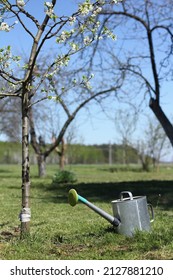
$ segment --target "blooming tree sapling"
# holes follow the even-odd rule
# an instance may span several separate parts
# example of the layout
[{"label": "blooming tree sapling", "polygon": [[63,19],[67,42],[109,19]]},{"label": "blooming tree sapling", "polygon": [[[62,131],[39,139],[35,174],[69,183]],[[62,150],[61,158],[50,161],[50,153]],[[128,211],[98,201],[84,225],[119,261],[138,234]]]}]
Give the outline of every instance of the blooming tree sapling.
[{"label": "blooming tree sapling", "polygon": [[[27,60],[24,65],[20,56],[14,54],[12,46],[0,46],[0,77],[6,81],[10,85],[6,88],[0,88],[0,98],[12,97],[21,98],[22,110],[22,208],[20,216],[21,224],[21,234],[29,233],[29,227],[31,215],[30,206],[30,178],[29,155],[29,128],[28,117],[32,104],[33,95],[36,100],[33,104],[36,104],[42,100],[54,99],[53,90],[50,82],[49,90],[44,87],[44,81],[52,79],[58,72],[62,68],[67,66],[72,55],[90,45],[96,39],[98,39],[98,33],[100,40],[104,35],[116,40],[116,36],[106,26],[102,31],[100,28],[100,23],[97,16],[104,8],[119,2],[110,0],[104,1],[100,0],[96,1],[86,0],[79,3],[75,12],[69,16],[60,15],[57,13],[58,9],[59,1],[55,0],[49,1],[45,1],[43,8],[41,3],[37,3],[37,7],[42,11],[44,11],[42,15],[37,17],[31,13],[29,7],[36,5],[34,0],[2,0],[0,3],[0,32],[9,32],[13,29],[15,33],[15,27],[17,23],[19,28],[31,39],[28,44],[29,52]],[[45,51],[46,47],[48,41],[57,45],[56,58],[47,62],[42,72],[38,69],[40,54]],[[81,82],[86,87],[90,87],[89,81],[92,77],[83,77]],[[79,43],[74,39],[81,33],[83,34],[83,41]],[[55,141],[54,146],[58,145],[58,141]],[[55,100],[61,100],[57,96]],[[69,123],[73,119],[70,118]]]}]

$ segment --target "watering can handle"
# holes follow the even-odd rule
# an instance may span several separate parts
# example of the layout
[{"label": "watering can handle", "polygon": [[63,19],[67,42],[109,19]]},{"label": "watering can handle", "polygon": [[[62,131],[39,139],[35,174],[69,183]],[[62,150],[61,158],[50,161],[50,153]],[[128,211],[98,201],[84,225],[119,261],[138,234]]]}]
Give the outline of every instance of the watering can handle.
[{"label": "watering can handle", "polygon": [[154,212],[152,204],[148,203],[147,205],[149,209],[150,207],[151,213],[151,218],[150,222],[152,223],[154,220]]},{"label": "watering can handle", "polygon": [[123,200],[123,194],[128,194],[128,195],[130,198],[130,200],[133,200],[133,196],[131,192],[127,191],[122,191],[120,194],[120,200]]}]

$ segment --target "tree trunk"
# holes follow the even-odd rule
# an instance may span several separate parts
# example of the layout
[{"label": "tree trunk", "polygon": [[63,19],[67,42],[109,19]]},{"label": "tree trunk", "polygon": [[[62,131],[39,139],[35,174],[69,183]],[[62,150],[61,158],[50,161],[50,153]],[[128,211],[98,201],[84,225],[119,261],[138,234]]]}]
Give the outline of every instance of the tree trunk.
[{"label": "tree trunk", "polygon": [[38,169],[39,177],[45,177],[46,175],[46,162],[45,158],[43,154],[39,154],[38,156],[37,154]]},{"label": "tree trunk", "polygon": [[62,144],[60,156],[60,170],[64,170],[65,160],[65,142],[63,137],[61,142]]},{"label": "tree trunk", "polygon": [[[59,156],[59,164],[60,170],[64,170],[65,160],[65,153],[66,147],[64,138],[63,136],[61,142],[62,146],[61,144],[61,148],[60,150],[58,146],[54,148],[56,149],[55,150]],[[54,136],[52,138],[52,142],[55,143],[55,139],[56,140]]]},{"label": "tree trunk", "polygon": [[149,157],[147,155],[141,154],[140,153],[139,158],[140,159],[142,166],[142,170],[148,172],[149,172]]},{"label": "tree trunk", "polygon": [[156,117],[162,126],[164,130],[172,145],[173,147],[173,127],[169,120],[166,116],[162,109],[158,103],[154,98],[152,98],[150,99],[150,103],[149,105]]},{"label": "tree trunk", "polygon": [[24,92],[23,94],[22,101],[22,208],[20,216],[21,224],[21,237],[22,237],[27,233],[29,233],[30,229],[30,180],[30,176],[29,155],[29,143],[28,139],[29,133],[28,112],[28,92]]}]

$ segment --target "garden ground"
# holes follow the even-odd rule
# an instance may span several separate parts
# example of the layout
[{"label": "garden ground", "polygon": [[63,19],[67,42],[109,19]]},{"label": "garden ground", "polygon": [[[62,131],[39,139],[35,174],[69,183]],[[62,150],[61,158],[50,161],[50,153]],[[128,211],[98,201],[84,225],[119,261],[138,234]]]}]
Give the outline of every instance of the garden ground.
[{"label": "garden ground", "polygon": [[[58,166],[52,165],[47,167],[47,177],[43,179],[37,178],[37,166],[31,166],[31,208],[32,212],[31,227],[31,234],[25,240],[20,240],[20,234],[19,230],[20,226],[18,215],[21,209],[21,167],[18,165],[0,165],[0,259],[26,259],[24,260],[42,259],[46,260],[51,259],[59,260],[92,259],[130,259],[134,260],[139,259],[173,259],[173,167],[169,166],[161,167],[159,171],[143,172],[137,167],[129,167],[94,165],[69,166],[65,168],[75,173],[77,177],[77,182],[70,185],[52,185],[52,180],[53,176],[58,170]],[[130,191],[135,195],[147,195],[147,200],[153,204],[155,213],[155,219],[150,233],[142,232],[137,232],[133,238],[116,234],[113,228],[108,222],[85,206],[80,203],[72,208],[67,202],[68,191],[71,187],[75,188],[80,194],[110,214],[112,213],[111,204],[111,200],[118,198],[120,192],[126,190]]]}]

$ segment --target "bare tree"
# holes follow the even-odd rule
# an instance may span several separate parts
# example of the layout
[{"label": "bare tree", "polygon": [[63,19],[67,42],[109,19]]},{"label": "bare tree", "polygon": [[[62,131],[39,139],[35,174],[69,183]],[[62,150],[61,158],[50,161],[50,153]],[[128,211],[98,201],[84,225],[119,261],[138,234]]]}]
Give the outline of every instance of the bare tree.
[{"label": "bare tree", "polygon": [[138,150],[138,156],[142,166],[142,170],[148,172],[149,172],[149,171],[151,160],[149,153],[148,142],[147,144],[146,139],[142,139],[138,140],[136,147],[137,152]]},{"label": "bare tree", "polygon": [[169,152],[170,147],[169,143],[168,143],[166,135],[162,127],[158,121],[151,119],[149,119],[148,122],[148,127],[145,131],[145,135],[146,143],[148,146],[148,154],[152,160],[153,166],[154,168],[158,167],[161,159],[161,157],[168,155],[168,150]]},{"label": "bare tree", "polygon": [[3,134],[7,137],[9,141],[16,142],[20,142],[21,140],[21,103],[19,99],[13,98],[11,99],[7,98],[4,100],[2,100],[0,108],[1,116],[3,116],[0,120],[0,129]]},{"label": "bare tree", "polygon": [[136,145],[134,145],[137,151],[138,151],[138,155],[142,165],[142,169],[145,171],[149,171],[150,165],[152,164],[154,169],[156,168],[158,169],[161,158],[167,155],[171,145],[165,133],[165,132],[159,122],[155,119],[147,118],[144,131],[142,137],[139,136]]},{"label": "bare tree", "polygon": [[172,24],[173,18],[173,9],[172,0],[160,0],[162,1],[146,0],[135,1],[129,0],[124,0],[121,4],[113,8],[108,7],[108,9],[103,11],[102,14],[107,15],[107,19],[111,27],[115,30],[118,35],[118,46],[113,47],[112,44],[110,53],[107,45],[106,48],[106,53],[110,55],[110,59],[108,59],[110,66],[108,73],[114,73],[115,64],[125,75],[125,82],[122,88],[122,100],[126,96],[129,102],[134,103],[140,95],[144,98],[149,97],[149,106],[162,126],[172,145],[173,145],[173,127],[171,122],[166,115],[162,107],[164,99],[163,90],[163,84],[172,79],[173,74],[172,69],[173,39],[173,28]]},{"label": "bare tree", "polygon": [[133,134],[136,128],[138,114],[137,116],[136,113],[131,110],[127,109],[130,107],[127,108],[123,110],[121,109],[117,110],[117,111],[115,119],[115,123],[117,130],[119,133],[123,147],[123,153],[122,158],[123,164],[127,164],[128,162],[128,146],[132,145],[133,139],[132,141],[133,135]]},{"label": "bare tree", "polygon": [[[89,79],[84,78],[87,76],[84,76],[81,81],[77,83],[78,87],[77,88],[76,83],[69,88],[65,86],[57,87],[57,79],[51,79],[51,87],[54,92],[56,105],[55,112],[57,109],[60,113],[60,117],[62,120],[57,136],[53,143],[51,145],[47,146],[43,150],[38,141],[37,131],[35,127],[34,107],[29,109],[29,119],[30,127],[31,143],[37,156],[38,162],[39,176],[45,176],[46,172],[46,159],[59,145],[63,141],[64,135],[68,127],[75,118],[79,111],[85,108],[87,104],[93,101],[100,103],[102,96],[106,97],[107,95],[109,98],[112,93],[116,95],[117,91],[121,86],[122,81],[117,80],[116,87],[115,85],[112,87],[103,89],[96,92],[91,88],[86,87],[85,83],[89,83]],[[69,79],[64,82],[69,83]]]},{"label": "bare tree", "polygon": [[[60,142],[61,146],[56,147],[55,150],[59,157],[59,164],[60,170],[64,170],[65,160],[65,152],[67,147],[66,146],[65,141],[63,136],[61,143]],[[53,134],[52,139],[52,143],[55,143],[56,139],[56,138]]]}]

